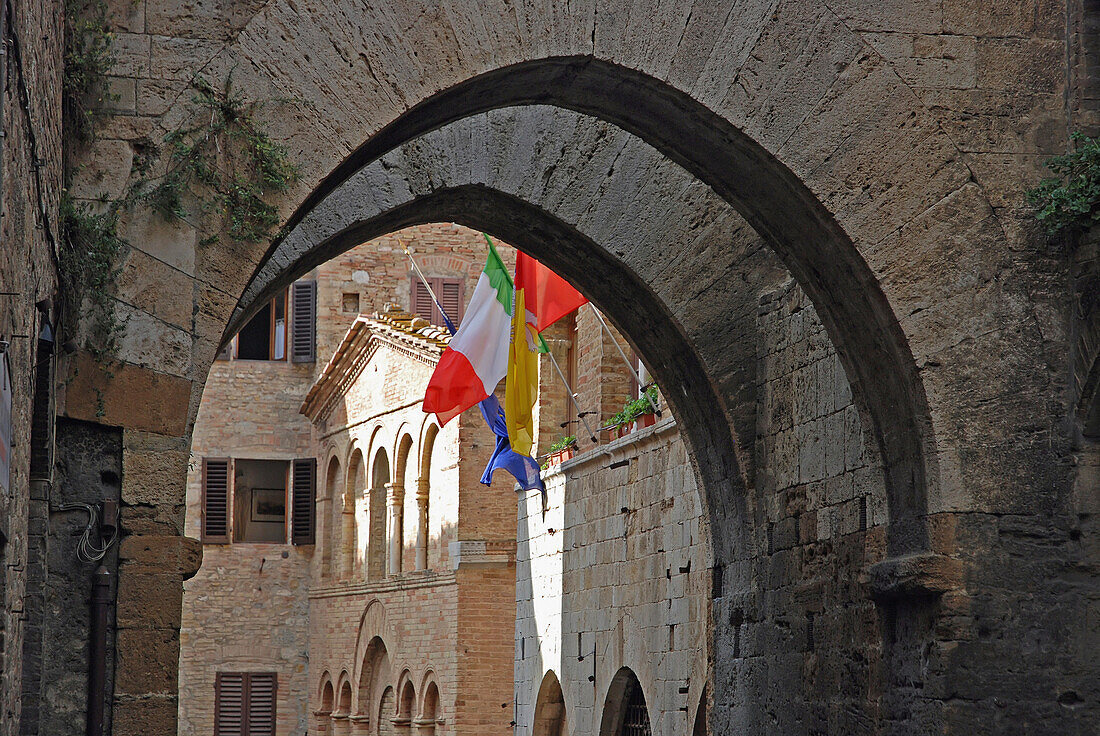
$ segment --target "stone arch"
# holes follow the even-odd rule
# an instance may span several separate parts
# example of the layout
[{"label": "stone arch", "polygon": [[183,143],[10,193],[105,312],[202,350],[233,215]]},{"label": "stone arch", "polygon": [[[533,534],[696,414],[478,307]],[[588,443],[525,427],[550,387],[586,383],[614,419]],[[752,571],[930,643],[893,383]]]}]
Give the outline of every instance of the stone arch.
[{"label": "stone arch", "polygon": [[374,732],[380,736],[392,736],[397,733],[393,720],[396,715],[396,700],[394,686],[387,686],[382,693],[377,711],[377,730]]},{"label": "stone arch", "polygon": [[554,670],[548,670],[545,674],[536,697],[532,736],[566,736],[568,732],[566,704],[559,680]]},{"label": "stone arch", "polygon": [[336,541],[335,533],[337,518],[334,510],[337,505],[337,500],[341,495],[341,466],[338,453],[335,449],[331,452],[326,466],[324,492],[318,503],[319,507],[317,517],[322,525],[317,537],[321,540],[320,568],[322,580],[330,580],[333,576],[334,545]]},{"label": "stone arch", "polygon": [[[584,56],[530,61],[476,76],[422,101],[367,141],[323,182],[291,219],[289,236],[273,246],[245,293],[231,324],[240,323],[258,300],[283,279],[287,261],[296,263],[289,272],[304,270],[346,246],[340,237],[364,240],[363,223],[346,214],[334,223],[342,232],[319,233],[309,216],[324,208],[328,198],[360,180],[373,162],[399,150],[416,164],[399,175],[402,185],[370,181],[378,216],[392,218],[384,230],[426,219],[405,211],[403,221],[395,204],[439,197],[464,185],[493,187],[493,179],[517,177],[536,182],[540,161],[522,150],[513,165],[525,172],[494,170],[508,163],[477,160],[479,147],[460,158],[434,165],[433,131],[466,118],[488,121],[490,129],[499,116],[484,113],[515,105],[549,104],[609,122],[653,147],[658,155],[679,165],[736,209],[776,252],[813,301],[841,358],[859,404],[868,417],[883,458],[891,513],[890,549],[894,554],[927,548],[927,535],[923,525],[929,487],[936,485],[938,474],[931,420],[922,383],[906,338],[874,273],[830,211],[795,174],[761,144],[687,94],[655,78],[618,65]],[[470,216],[469,211],[484,209],[467,200],[461,212],[450,211],[447,217],[475,227],[489,227],[573,279],[609,310],[613,320],[640,343],[639,330],[629,315],[615,315],[611,294],[599,300],[599,284],[588,284],[579,264],[568,265],[570,252],[558,257],[529,238],[514,238],[490,217]],[[696,457],[702,455],[728,471],[735,467],[733,447],[716,447],[704,437],[690,437]],[[703,412],[691,398],[670,398],[681,417]],[[629,261],[602,238],[590,239],[586,247],[598,249],[597,242]],[[667,373],[662,385],[683,383]],[[703,477],[705,488],[719,479]],[[700,467],[703,476],[716,473]],[[710,396],[698,402],[714,404]]]},{"label": "stone arch", "polygon": [[343,502],[341,506],[340,523],[339,569],[338,573],[341,580],[352,580],[358,563],[359,535],[359,526],[357,522],[357,508],[366,488],[366,468],[362,451],[354,446],[351,450],[344,478]]},{"label": "stone arch", "polygon": [[406,722],[410,722],[416,713],[416,694],[410,672],[407,670],[402,673],[398,687],[399,696],[397,704],[397,718]]},{"label": "stone arch", "polygon": [[624,734],[638,732],[623,730],[626,725],[632,723],[638,728],[644,720],[645,726],[649,725],[648,701],[638,678],[630,668],[623,667],[613,677],[604,700],[602,712],[599,736],[624,736]]},{"label": "stone arch", "polygon": [[337,701],[331,717],[333,736],[350,736],[351,718],[353,711],[353,692],[350,677],[346,670],[341,673],[337,690]]},{"label": "stone arch", "polygon": [[369,723],[370,715],[375,712],[380,702],[382,690],[390,678],[390,663],[388,650],[382,638],[376,634],[368,642],[359,662],[358,688],[356,702],[356,714]]},{"label": "stone arch", "polygon": [[415,570],[425,570],[429,568],[431,469],[435,442],[440,430],[438,423],[431,417],[427,417],[423,426],[419,446],[419,470],[416,493],[417,507],[417,529],[415,543]]}]

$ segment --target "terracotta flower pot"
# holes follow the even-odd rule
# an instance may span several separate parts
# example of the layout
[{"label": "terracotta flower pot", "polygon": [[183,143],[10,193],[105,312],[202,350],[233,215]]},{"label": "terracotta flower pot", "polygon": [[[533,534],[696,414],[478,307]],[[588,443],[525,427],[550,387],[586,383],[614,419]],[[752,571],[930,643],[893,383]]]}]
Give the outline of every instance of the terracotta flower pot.
[{"label": "terracotta flower pot", "polygon": [[656,422],[656,416],[653,412],[648,412],[641,415],[637,418],[638,428],[644,428],[653,426]]}]

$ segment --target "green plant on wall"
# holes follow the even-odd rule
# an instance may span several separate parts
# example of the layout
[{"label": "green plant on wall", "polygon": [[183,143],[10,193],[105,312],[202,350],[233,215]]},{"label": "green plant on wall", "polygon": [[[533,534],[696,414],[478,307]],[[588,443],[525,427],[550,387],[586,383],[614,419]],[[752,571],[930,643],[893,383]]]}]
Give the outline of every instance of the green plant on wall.
[{"label": "green plant on wall", "polygon": [[118,257],[126,243],[118,234],[118,207],[110,206],[100,212],[95,212],[89,204],[75,202],[66,194],[61,199],[61,240],[58,251],[61,308],[71,332],[75,326],[75,318],[84,314],[87,333],[86,347],[99,357],[113,352],[121,328],[114,313],[112,301],[116,279],[119,272]]},{"label": "green plant on wall", "polygon": [[[197,78],[191,83],[195,93],[191,99],[194,109],[189,121],[164,137],[164,169],[158,178],[138,181],[132,189],[131,198],[144,202],[166,217],[190,221],[194,214],[200,218],[213,214],[218,228],[234,241],[251,242],[272,238],[279,219],[277,209],[265,200],[271,193],[285,192],[298,176],[298,169],[289,159],[285,148],[271,139],[257,124],[254,115],[266,102],[247,101],[235,91],[230,76],[219,90],[205,79]],[[216,240],[217,234],[210,234],[205,242]]]},{"label": "green plant on wall", "polygon": [[75,142],[85,142],[93,137],[96,122],[107,101],[114,98],[108,91],[106,78],[115,62],[112,46],[113,38],[108,21],[106,0],[64,0],[64,69],[62,83],[63,124],[67,134]]},{"label": "green plant on wall", "polygon": [[614,428],[633,421],[638,417],[644,414],[653,412],[653,408],[657,406],[658,390],[655,385],[650,385],[644,391],[641,397],[628,401],[620,411],[603,424],[603,428]]},{"label": "green plant on wall", "polygon": [[1035,216],[1051,236],[1066,232],[1087,230],[1100,219],[1100,140],[1076,132],[1071,135],[1076,146],[1072,152],[1049,159],[1045,164],[1057,176],[1045,179],[1037,186],[1026,193],[1028,201],[1035,210]]}]

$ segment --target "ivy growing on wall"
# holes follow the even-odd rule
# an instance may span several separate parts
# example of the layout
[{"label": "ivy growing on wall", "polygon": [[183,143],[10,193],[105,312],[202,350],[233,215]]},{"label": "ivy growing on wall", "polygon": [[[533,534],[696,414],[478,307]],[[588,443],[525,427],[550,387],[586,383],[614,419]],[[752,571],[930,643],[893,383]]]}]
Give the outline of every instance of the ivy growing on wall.
[{"label": "ivy growing on wall", "polygon": [[96,121],[112,96],[108,92],[106,77],[116,61],[112,48],[113,36],[108,21],[106,0],[64,0],[64,68],[62,84],[63,104],[63,126],[70,139],[80,144],[93,138]]},{"label": "ivy growing on wall", "polygon": [[[278,211],[265,200],[271,193],[285,192],[298,176],[298,169],[289,159],[285,148],[272,140],[257,124],[254,116],[267,102],[247,101],[235,91],[230,75],[220,89],[199,76],[191,83],[195,93],[191,99],[194,109],[189,121],[164,137],[165,164],[163,172],[157,179],[137,181],[133,190],[137,198],[169,218],[191,221],[194,214],[202,218],[213,214],[219,230],[234,241],[253,242],[271,238],[279,222]],[[211,233],[204,242],[216,240],[218,233]]]},{"label": "ivy growing on wall", "polygon": [[[117,261],[128,243],[119,235],[120,214],[126,209],[147,205],[169,219],[185,220],[207,236],[201,241],[208,245],[223,236],[238,242],[253,242],[271,238],[279,221],[277,210],[265,200],[270,194],[285,191],[299,174],[284,148],[272,140],[256,122],[256,113],[268,103],[248,100],[234,90],[230,76],[220,88],[201,78],[195,78],[187,122],[164,136],[161,146],[150,140],[136,141],[130,186],[119,199],[101,199],[93,206],[75,201],[66,193],[62,199],[60,217],[62,236],[58,245],[62,312],[67,334],[74,335],[83,317],[86,346],[101,359],[113,352],[121,329],[114,312],[115,281],[120,270]],[[106,0],[65,0],[65,64],[63,81],[66,181],[72,180],[74,149],[94,138],[97,124],[109,100],[107,78],[115,61]]]},{"label": "ivy growing on wall", "polygon": [[1072,152],[1049,159],[1045,164],[1057,176],[1045,179],[1036,187],[1028,191],[1026,195],[1029,202],[1035,210],[1035,217],[1051,235],[1087,230],[1100,220],[1100,139],[1088,137],[1076,131],[1071,135],[1076,147]]}]

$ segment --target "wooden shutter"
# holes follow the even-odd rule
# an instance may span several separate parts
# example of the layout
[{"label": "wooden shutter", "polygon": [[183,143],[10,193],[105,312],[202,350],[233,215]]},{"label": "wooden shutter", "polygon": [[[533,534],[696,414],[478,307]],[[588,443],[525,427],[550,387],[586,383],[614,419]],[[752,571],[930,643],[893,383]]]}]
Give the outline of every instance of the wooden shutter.
[{"label": "wooden shutter", "polygon": [[313,362],[316,358],[315,352],[316,336],[316,281],[300,281],[294,283],[291,288],[292,314],[292,345],[291,356],[292,362]]},{"label": "wooden shutter", "polygon": [[246,676],[249,686],[247,690],[248,695],[247,712],[248,720],[246,732],[248,736],[275,736],[277,680],[276,673],[250,673]]},{"label": "wooden shutter", "polygon": [[215,683],[215,713],[214,736],[240,736],[246,733],[246,675],[241,673],[217,673]]},{"label": "wooden shutter", "polygon": [[[411,282],[410,311],[413,314],[431,322],[435,311],[434,304],[426,286],[418,277],[414,275]],[[433,289],[436,287],[432,284]]]},{"label": "wooden shutter", "polygon": [[296,545],[309,545],[315,543],[315,534],[314,511],[316,483],[316,458],[294,459],[292,467],[291,506],[291,542]]},{"label": "wooden shutter", "polygon": [[228,459],[204,458],[202,474],[203,498],[202,542],[215,544],[224,544],[229,542],[229,467],[230,463]]},{"label": "wooden shutter", "polygon": [[240,673],[222,672],[216,674],[215,687],[215,713],[214,736],[275,736],[277,685],[277,674],[268,672]]},{"label": "wooden shutter", "polygon": [[[443,309],[457,327],[462,319],[464,283],[462,279],[453,278],[440,279],[441,283],[438,295]],[[439,323],[443,324],[441,317]]]}]

